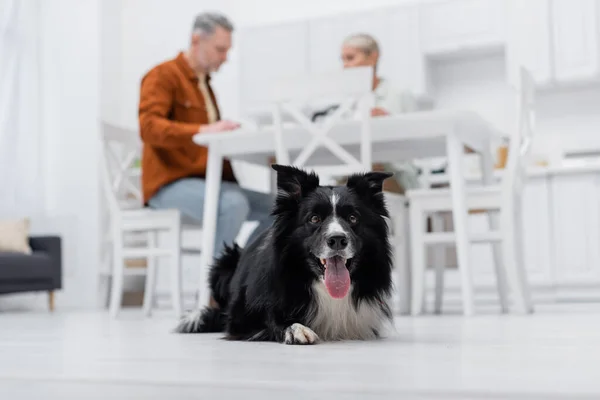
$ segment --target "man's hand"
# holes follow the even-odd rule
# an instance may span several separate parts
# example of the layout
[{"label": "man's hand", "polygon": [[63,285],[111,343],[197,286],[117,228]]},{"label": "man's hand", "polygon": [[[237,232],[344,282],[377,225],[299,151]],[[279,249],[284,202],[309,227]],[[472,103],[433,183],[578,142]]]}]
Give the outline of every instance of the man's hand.
[{"label": "man's hand", "polygon": [[390,114],[383,108],[376,107],[371,110],[371,116],[375,117],[380,116],[385,116]]},{"label": "man's hand", "polygon": [[221,132],[234,130],[239,128],[241,124],[231,121],[226,120],[222,120],[212,124],[202,125],[200,131],[201,133],[212,132]]}]

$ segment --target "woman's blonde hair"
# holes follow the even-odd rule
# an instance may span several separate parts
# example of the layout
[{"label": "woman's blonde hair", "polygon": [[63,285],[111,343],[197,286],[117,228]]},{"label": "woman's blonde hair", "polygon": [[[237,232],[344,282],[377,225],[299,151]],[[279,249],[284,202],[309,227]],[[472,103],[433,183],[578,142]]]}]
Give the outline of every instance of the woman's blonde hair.
[{"label": "woman's blonde hair", "polygon": [[379,55],[379,46],[377,42],[371,35],[364,33],[358,33],[349,36],[344,40],[343,45],[359,49],[369,56],[371,54],[376,51]]}]

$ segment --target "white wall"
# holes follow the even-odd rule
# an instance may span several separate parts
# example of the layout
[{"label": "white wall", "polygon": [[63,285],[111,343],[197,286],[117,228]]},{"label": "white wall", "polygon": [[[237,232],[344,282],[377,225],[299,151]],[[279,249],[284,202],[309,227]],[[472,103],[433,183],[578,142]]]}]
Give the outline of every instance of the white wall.
[{"label": "white wall", "polygon": [[[99,205],[98,152],[99,135],[98,126],[100,61],[99,0],[41,0],[40,4],[42,53],[40,79],[42,83],[42,107],[41,124],[43,132],[45,198],[47,219],[55,221],[56,230],[64,232],[65,266],[64,289],[59,295],[58,306],[87,307],[95,306],[95,302],[98,256],[98,209]],[[44,223],[40,230],[47,230],[52,227]]]},{"label": "white wall", "polygon": [[101,51],[100,58],[101,81],[100,90],[100,112],[103,119],[116,123],[121,120],[123,114],[121,103],[121,95],[123,80],[123,59],[122,54],[123,42],[122,37],[123,33],[122,18],[122,13],[123,9],[121,0],[102,0],[100,6]]},{"label": "white wall", "polygon": [[256,26],[300,20],[317,17],[333,15],[354,12],[395,5],[419,2],[424,0],[373,0],[369,1],[355,0],[299,0],[289,1],[267,0],[233,0],[233,8],[234,12],[233,17],[240,26]]},{"label": "white wall", "polygon": [[[229,2],[220,0],[180,0],[167,2],[163,0],[125,0],[120,2],[122,7],[121,13],[120,36],[110,33],[109,41],[120,47],[120,59],[117,58],[111,67],[116,69],[120,66],[121,74],[120,91],[112,97],[119,106],[119,121],[128,126],[137,127],[137,107],[139,99],[139,88],[140,80],[144,73],[160,62],[174,57],[188,46],[192,24],[196,13],[207,10],[216,10],[229,14]],[[214,78],[214,82],[220,106],[225,110],[235,108],[236,100],[231,98],[236,86],[231,80],[233,72],[232,67],[233,62],[228,62]],[[110,30],[109,25],[104,25],[105,30]]]},{"label": "white wall", "polygon": [[38,39],[40,34],[38,6],[35,1],[3,1],[0,10],[0,20],[2,24],[0,36],[0,188],[0,218],[6,216],[10,217],[25,216],[42,212],[43,208],[44,187],[41,183],[41,161],[42,149],[39,142],[40,134],[40,120],[36,117],[40,111],[40,98],[38,69],[40,46]]}]

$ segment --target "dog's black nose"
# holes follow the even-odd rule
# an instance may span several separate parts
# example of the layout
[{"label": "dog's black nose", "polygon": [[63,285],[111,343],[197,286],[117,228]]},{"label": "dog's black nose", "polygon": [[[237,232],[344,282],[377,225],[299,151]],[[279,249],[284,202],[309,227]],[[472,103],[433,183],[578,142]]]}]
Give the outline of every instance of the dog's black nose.
[{"label": "dog's black nose", "polygon": [[346,236],[342,235],[335,235],[327,238],[327,244],[331,249],[336,250],[341,250],[346,248],[348,244],[348,240]]}]

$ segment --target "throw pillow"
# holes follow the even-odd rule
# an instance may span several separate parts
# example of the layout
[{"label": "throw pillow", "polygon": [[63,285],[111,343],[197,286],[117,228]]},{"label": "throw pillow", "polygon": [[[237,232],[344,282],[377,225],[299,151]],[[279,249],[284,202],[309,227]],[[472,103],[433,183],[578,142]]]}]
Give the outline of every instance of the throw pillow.
[{"label": "throw pillow", "polygon": [[32,250],[29,245],[29,232],[30,224],[29,220],[25,218],[26,219],[10,220],[0,220],[0,251],[7,252],[15,252],[27,254],[31,254]]}]

